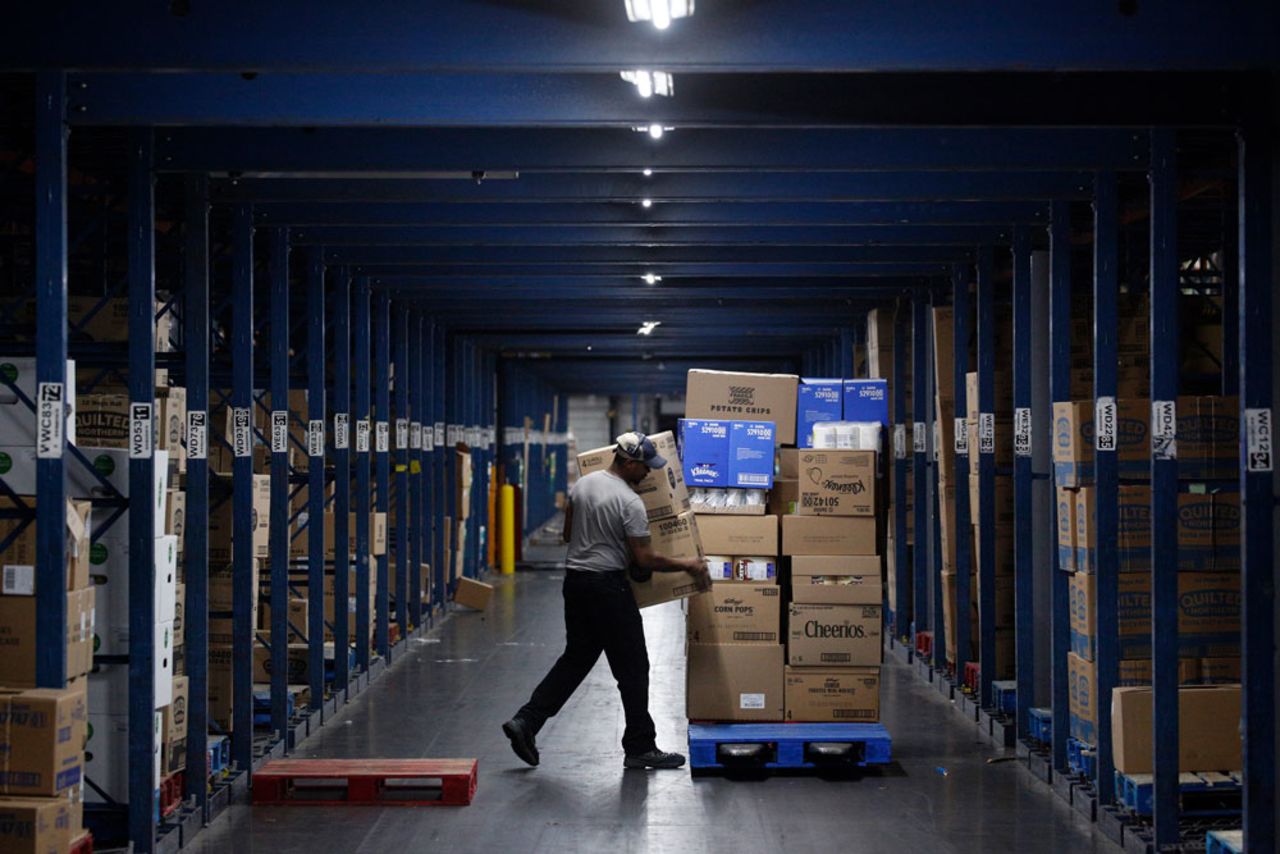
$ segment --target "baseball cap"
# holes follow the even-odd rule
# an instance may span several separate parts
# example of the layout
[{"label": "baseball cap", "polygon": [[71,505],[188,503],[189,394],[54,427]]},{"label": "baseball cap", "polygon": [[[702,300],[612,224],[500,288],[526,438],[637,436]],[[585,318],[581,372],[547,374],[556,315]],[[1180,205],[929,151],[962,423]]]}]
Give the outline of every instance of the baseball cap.
[{"label": "baseball cap", "polygon": [[652,441],[643,434],[638,432],[627,432],[616,438],[616,452],[627,459],[645,463],[650,469],[659,469],[667,464],[667,460],[659,455]]}]

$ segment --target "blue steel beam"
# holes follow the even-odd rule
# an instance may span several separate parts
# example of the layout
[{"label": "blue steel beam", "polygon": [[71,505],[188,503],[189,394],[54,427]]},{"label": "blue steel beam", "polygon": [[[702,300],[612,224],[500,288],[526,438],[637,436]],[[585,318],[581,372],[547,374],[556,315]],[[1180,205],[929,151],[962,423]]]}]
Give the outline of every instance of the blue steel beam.
[{"label": "blue steel beam", "polygon": [[849,201],[784,202],[672,202],[638,210],[634,203],[643,187],[613,201],[540,203],[471,202],[464,204],[441,202],[268,202],[255,205],[258,225],[321,226],[436,226],[443,232],[467,233],[463,227],[521,227],[532,232],[536,227],[589,226],[605,231],[607,226],[636,228],[638,222],[648,226],[867,226],[968,224],[1005,226],[1017,222],[1047,222],[1048,203],[1033,201],[991,201],[871,202]]},{"label": "blue steel beam", "polygon": [[[336,276],[332,292],[333,314],[333,355],[332,387],[334,482],[334,603],[349,603],[351,536],[350,526],[351,494],[350,435],[352,368],[350,331],[351,327],[351,277],[348,270],[342,268]],[[348,607],[334,607],[333,623],[335,657],[334,692],[346,692],[349,676],[350,623]]]},{"label": "blue steel beam", "polygon": [[491,268],[506,264],[527,266],[537,273],[539,265],[571,264],[590,265],[665,265],[756,262],[764,264],[797,263],[820,263],[850,265],[893,262],[949,264],[970,259],[973,253],[968,246],[892,245],[810,246],[744,246],[728,244],[712,244],[689,247],[658,244],[653,246],[621,247],[593,245],[576,247],[535,246],[380,246],[360,245],[326,249],[323,259],[330,264],[355,264],[362,270],[376,266],[447,265],[472,266],[479,272],[494,273]]},{"label": "blue steel beam", "polygon": [[[128,595],[129,655],[128,698],[128,755],[151,758],[154,747],[154,715],[157,708],[155,686],[155,523],[156,505],[153,446],[155,354],[155,205],[153,179],[154,143],[150,129],[132,130],[129,141],[128,218],[129,373],[128,378],[130,409],[128,540],[130,549]],[[129,762],[128,773],[128,832],[135,851],[149,853],[154,849],[157,778],[151,761]],[[43,580],[63,578],[61,569]],[[59,630],[59,645],[65,643]]]},{"label": "blue steel beam", "polygon": [[439,534],[437,538],[437,565],[435,569],[435,605],[442,608],[448,595],[446,566],[449,557],[445,543],[451,543],[451,533],[446,528],[449,486],[446,481],[447,465],[451,450],[446,445],[446,395],[447,391],[446,356],[446,335],[442,324],[433,324],[432,348],[433,356],[433,374],[432,423],[434,453],[432,463],[435,501],[433,512]]},{"label": "blue steel beam", "polygon": [[409,313],[396,304],[393,324],[394,398],[395,422],[394,426],[395,522],[394,531],[388,531],[394,538],[396,565],[393,586],[396,604],[396,615],[401,638],[407,638],[409,629],[408,599],[410,566],[409,531],[409,480],[408,471],[410,455],[410,392],[411,377],[409,343]]},{"label": "blue steel beam", "polygon": [[1014,465],[1013,487],[1014,501],[1015,616],[1016,734],[1019,739],[1028,736],[1028,713],[1034,702],[1034,664],[1035,630],[1033,584],[1034,573],[1032,467],[1034,435],[1032,431],[1031,324],[1031,235],[1028,227],[1015,227],[1012,251],[1013,269],[1013,317],[1014,359],[1013,363]]},{"label": "blue steel beam", "polygon": [[354,305],[353,368],[355,389],[353,415],[356,464],[356,532],[356,607],[355,628],[357,668],[367,672],[370,661],[370,619],[369,578],[374,569],[370,564],[370,515],[372,510],[371,457],[372,449],[371,358],[370,288],[366,278],[358,278],[355,283]]},{"label": "blue steel beam", "polygon": [[1239,374],[1242,455],[1240,467],[1243,618],[1242,623],[1242,732],[1244,777],[1243,826],[1246,851],[1265,851],[1277,844],[1275,772],[1276,752],[1274,667],[1276,647],[1275,621],[1274,506],[1273,338],[1274,240],[1274,128],[1267,123],[1242,127],[1238,139]]},{"label": "blue steel beam", "polygon": [[1180,840],[1179,817],[1179,726],[1178,477],[1176,438],[1179,359],[1178,303],[1180,298],[1180,275],[1177,242],[1177,200],[1176,133],[1172,130],[1151,130],[1150,209],[1151,456],[1150,471],[1151,483],[1152,685],[1154,794],[1152,799],[1155,848],[1175,848]]},{"label": "blue steel beam", "polygon": [[1146,168],[1147,135],[1130,129],[1016,128],[836,128],[756,129],[747,134],[738,129],[679,128],[659,141],[629,128],[518,129],[386,128],[168,128],[158,140],[157,153],[165,171],[239,172],[252,177],[286,176],[317,177],[351,174],[413,178],[439,172],[634,172],[645,167],[675,171],[872,171],[915,170],[936,171],[1126,169]]},{"label": "blue steel beam", "polygon": [[955,635],[956,639],[955,666],[957,680],[962,682],[966,663],[971,660],[971,575],[973,571],[971,546],[972,532],[968,490],[971,454],[968,442],[967,417],[967,375],[969,363],[969,331],[971,327],[970,266],[956,266],[952,274],[953,328],[953,351],[950,355],[952,364],[955,402],[954,435],[956,468],[953,477],[956,485],[955,506],[955,568],[956,576]]},{"label": "blue steel beam", "polygon": [[[376,511],[389,516],[390,504],[390,435],[390,362],[391,358],[390,327],[390,302],[384,291],[374,295],[373,328],[374,410],[374,455],[376,470]],[[389,653],[389,610],[390,600],[388,556],[385,551],[376,558],[376,612],[375,645],[378,654],[387,660]]]},{"label": "blue steel beam", "polygon": [[[324,545],[325,489],[326,353],[325,268],[322,248],[316,246],[307,253],[307,377],[308,537],[308,603],[324,602],[325,549]],[[325,699],[324,631],[325,617],[323,608],[308,607],[308,651],[310,692],[310,707],[314,710],[321,709]],[[335,598],[335,613],[339,604]]]},{"label": "blue steel beam", "polygon": [[[1050,394],[1052,403],[1069,402],[1071,398],[1071,254],[1070,203],[1065,201],[1053,202],[1050,232]],[[1051,596],[1052,721],[1052,767],[1055,774],[1067,771],[1066,743],[1068,735],[1070,688],[1068,664],[1071,612],[1069,580],[1070,568],[1058,564],[1058,550],[1054,549],[1054,567]],[[1065,519],[1069,525],[1072,514],[1055,510],[1058,525]],[[1058,494],[1055,490],[1055,509],[1057,505]],[[1055,480],[1055,487],[1064,486]]]},{"label": "blue steel beam", "polygon": [[288,724],[288,644],[290,637],[288,614],[288,578],[291,526],[284,521],[290,519],[289,410],[290,327],[289,290],[289,230],[278,226],[270,230],[270,300],[271,410],[270,516],[275,522],[269,530],[270,584],[271,727],[287,744]]},{"label": "blue steel beam", "polygon": [[664,286],[636,289],[637,282],[645,280],[636,276],[594,277],[479,277],[470,281],[467,290],[459,292],[454,280],[389,275],[378,276],[379,287],[390,289],[394,299],[429,295],[433,302],[466,301],[474,288],[492,289],[505,296],[533,299],[560,296],[577,298],[602,293],[610,296],[627,296],[638,299],[669,299],[672,289],[692,299],[703,297],[741,299],[757,296],[802,299],[836,296],[865,298],[881,303],[932,283],[929,276],[862,276],[860,272],[843,277],[691,277],[663,279]]},{"label": "blue steel beam", "polygon": [[254,609],[253,508],[252,490],[253,472],[252,442],[254,371],[254,232],[251,205],[237,205],[233,211],[232,234],[232,350],[233,485],[232,511],[233,521],[232,563],[233,625],[232,662],[233,703],[231,743],[233,760],[243,769],[251,768],[253,753],[252,653],[254,626],[251,618]]},{"label": "blue steel beam", "polygon": [[911,608],[911,573],[908,565],[907,456],[907,421],[906,394],[909,387],[908,372],[908,342],[911,327],[908,316],[910,301],[899,300],[893,313],[893,388],[892,392],[893,412],[893,486],[894,518],[896,601],[894,629],[897,638],[907,643],[909,656],[914,649],[914,639],[911,635],[911,627],[914,617]]},{"label": "blue steel beam", "polygon": [[995,400],[994,377],[995,365],[994,342],[995,331],[993,254],[990,247],[981,247],[978,253],[976,269],[978,406],[979,420],[978,430],[979,518],[978,535],[979,614],[980,706],[990,709],[993,703],[991,684],[996,673],[995,576],[995,546],[996,524],[995,491]]},{"label": "blue steel beam", "polygon": [[[228,0],[214,8],[176,14],[167,6],[141,7],[123,19],[107,8],[89,6],[70,14],[59,7],[30,7],[11,17],[2,45],[7,69],[61,67],[96,70],[368,72],[616,72],[620,68],[659,68],[680,72],[1057,71],[1061,69],[1129,70],[1246,68],[1264,66],[1273,58],[1276,11],[1270,4],[1248,4],[1224,16],[1209,0],[1180,0],[1143,14],[1140,27],[1105,0],[1043,2],[1032,7],[1009,0],[990,0],[977,8],[935,2],[883,9],[857,0],[802,5],[769,0],[727,10],[709,8],[659,34],[627,20],[621,3],[574,6],[487,4],[445,0],[418,9],[384,1],[359,7],[320,7],[297,0],[268,4]],[[1233,46],[1225,56],[1219,46]]]},{"label": "blue steel beam", "polygon": [[67,444],[66,413],[74,400],[75,377],[67,377],[67,128],[65,122],[66,79],[62,72],[42,72],[36,81],[36,308],[39,332],[36,344],[37,404],[36,522],[38,582],[36,592],[36,684],[42,687],[61,688],[66,684],[67,666],[65,574],[67,564],[64,460]]},{"label": "blue steel beam", "polygon": [[[210,337],[208,180],[205,176],[191,175],[186,178],[184,191],[183,292],[184,343],[186,364],[187,416],[186,526],[184,536],[185,629],[186,669],[188,680],[187,719],[189,732],[208,733],[208,524],[209,512],[208,435]],[[207,810],[209,772],[207,743],[197,738],[186,739],[186,796],[192,798],[203,815]]]},{"label": "blue steel beam", "polygon": [[659,211],[668,203],[702,203],[829,202],[874,203],[993,201],[1000,202],[1046,201],[1056,198],[1091,199],[1092,178],[1088,172],[1068,171],[1007,172],[1000,170],[960,172],[914,171],[848,172],[669,172],[659,163],[647,177],[637,165],[628,173],[523,173],[516,177],[492,176],[482,181],[473,180],[471,173],[442,175],[435,179],[348,177],[338,178],[257,178],[240,176],[213,181],[214,199],[220,202],[338,203],[467,204],[535,203],[543,205],[631,202],[649,196]]},{"label": "blue steel beam", "polygon": [[422,397],[422,324],[420,311],[406,311],[409,342],[408,362],[409,400],[409,447],[408,458],[409,500],[408,563],[410,571],[408,586],[407,618],[414,627],[421,626],[421,580],[420,566],[423,561],[422,544],[423,540],[422,460],[422,419],[421,415]]},{"label": "blue steel beam", "polygon": [[911,388],[913,409],[912,440],[912,463],[915,548],[913,554],[913,577],[912,640],[914,644],[917,634],[930,627],[929,609],[928,558],[932,524],[929,502],[927,462],[929,441],[928,420],[928,396],[927,392],[929,323],[928,304],[924,295],[919,295],[912,299],[912,371]]},{"label": "blue steel beam", "polygon": [[[552,277],[568,284],[589,284],[597,279],[638,281],[651,272],[672,284],[675,279],[731,278],[764,281],[774,278],[799,279],[839,278],[844,279],[882,277],[896,281],[904,277],[946,276],[951,264],[967,261],[963,253],[940,247],[907,250],[897,247],[853,247],[840,250],[842,257],[868,260],[818,261],[801,259],[783,262],[768,260],[745,261],[733,260],[709,261],[702,257],[707,251],[689,252],[690,260],[652,260],[655,253],[633,252],[633,258],[606,263],[593,263],[566,258],[562,262],[481,264],[473,263],[437,263],[427,259],[414,260],[397,251],[388,257],[384,250],[394,247],[381,247],[382,257],[377,263],[354,263],[354,273],[370,277],[375,286],[408,285],[417,279],[452,280],[452,287],[469,286],[477,280],[525,279],[540,280]],[[349,263],[339,252],[330,253],[329,263]],[[734,254],[745,247],[724,247],[725,254]],[[886,260],[870,260],[878,255]]]}]

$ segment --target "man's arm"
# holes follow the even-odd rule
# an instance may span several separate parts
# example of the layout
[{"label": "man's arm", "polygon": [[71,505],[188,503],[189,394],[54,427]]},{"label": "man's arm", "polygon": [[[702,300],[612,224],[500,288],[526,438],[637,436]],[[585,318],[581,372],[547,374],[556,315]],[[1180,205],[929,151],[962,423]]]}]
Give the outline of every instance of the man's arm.
[{"label": "man's arm", "polygon": [[654,551],[649,537],[629,537],[628,542],[635,563],[643,570],[647,572],[685,572],[697,576],[707,574],[705,563],[699,558],[681,559],[669,558]]},{"label": "man's arm", "polygon": [[567,544],[571,539],[573,516],[573,502],[571,500],[566,501],[564,525],[562,535],[562,541]]}]

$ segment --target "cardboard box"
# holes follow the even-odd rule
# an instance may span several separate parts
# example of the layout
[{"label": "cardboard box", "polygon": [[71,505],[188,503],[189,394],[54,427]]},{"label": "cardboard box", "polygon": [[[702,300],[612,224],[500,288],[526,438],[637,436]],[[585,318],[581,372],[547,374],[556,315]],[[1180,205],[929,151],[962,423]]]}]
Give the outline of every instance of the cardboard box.
[{"label": "cardboard box", "polygon": [[879,666],[881,659],[881,631],[882,609],[880,604],[852,605],[808,604],[792,602],[788,610],[788,664],[795,666]]},{"label": "cardboard box", "polygon": [[876,453],[872,451],[845,451],[805,450],[798,455],[798,482],[799,498],[795,512],[801,515],[860,516],[875,516],[877,509],[876,482]]},{"label": "cardboard box", "polygon": [[[1238,493],[1178,493],[1177,501],[1178,570],[1185,572],[1206,571],[1238,572],[1240,567],[1240,506]],[[1118,489],[1118,517],[1117,550],[1120,573],[1151,572],[1151,489],[1143,485],[1123,485]],[[1076,570],[1089,573],[1097,572],[1096,491],[1093,487],[1083,487],[1076,491]]]},{"label": "cardboard box", "polygon": [[690,598],[687,622],[687,640],[694,644],[762,643],[777,645],[781,639],[781,590],[777,585],[754,584],[714,584],[708,592]]},{"label": "cardboard box", "polygon": [[787,666],[784,671],[785,719],[791,722],[875,723],[879,720],[880,667],[825,668],[795,667]]},{"label": "cardboard box", "polygon": [[[34,596],[36,592],[37,538],[37,525],[35,519],[0,518],[0,543],[13,536],[0,555],[0,596]],[[89,585],[90,561],[90,524],[92,505],[86,501],[67,501],[65,510],[66,520],[66,548],[68,556],[65,589],[69,591],[85,588]],[[38,504],[35,496],[24,496],[21,501],[34,510]],[[0,495],[0,509],[14,508],[13,501]]]},{"label": "cardboard box", "polygon": [[777,517],[772,515],[752,516],[699,515],[697,517],[697,528],[703,550],[706,554],[714,554],[730,556],[777,556],[779,552],[779,525]]},{"label": "cardboard box", "polygon": [[1199,666],[1198,681],[1202,684],[1235,684],[1241,682],[1241,660],[1239,656],[1230,656],[1226,657],[1207,657],[1199,659]]},{"label": "cardboard box", "polygon": [[[0,596],[0,685],[12,688],[34,687],[36,683],[36,623],[37,599],[33,596]],[[94,621],[94,592],[91,587],[66,593],[66,625],[67,647],[66,674],[68,681],[83,676],[92,667]]]},{"label": "cardboard box", "polygon": [[171,703],[161,710],[162,774],[169,774],[185,769],[188,731],[187,720],[189,682],[187,676],[178,676],[174,678]]},{"label": "cardboard box", "polygon": [[165,534],[175,536],[178,552],[179,564],[181,564],[185,546],[185,527],[186,493],[185,489],[171,488],[168,492],[166,504]]},{"label": "cardboard box", "polygon": [[1055,516],[1057,528],[1057,558],[1059,570],[1071,572],[1076,570],[1077,522],[1077,509],[1076,494],[1071,490],[1059,486],[1055,491]]},{"label": "cardboard box", "polygon": [[[210,562],[226,562],[233,559],[233,543],[232,478],[228,476],[211,477],[208,545]],[[251,519],[253,532],[252,556],[261,559],[269,559],[270,505],[270,476],[255,474],[252,478],[251,492],[252,496]]]},{"label": "cardboard box", "polygon": [[[1076,487],[1092,484],[1094,477],[1095,434],[1094,429],[1095,401],[1054,402],[1053,455],[1056,482],[1059,486]],[[1117,424],[1115,428],[1119,477],[1143,481],[1149,478],[1150,462],[1150,400],[1143,398],[1117,398]]]},{"label": "cardboard box", "polygon": [[1233,479],[1238,477],[1239,465],[1240,430],[1239,419],[1239,397],[1188,397],[1177,399],[1177,442],[1179,479],[1185,480]]},{"label": "cardboard box", "polygon": [[[85,775],[109,798],[123,802],[128,796],[130,767],[148,761],[129,750],[129,716],[125,714],[104,714],[90,710],[88,726],[88,738],[84,745]],[[154,785],[158,787],[163,776],[162,713],[155,710],[152,717],[153,730],[150,763]]]},{"label": "cardboard box", "polygon": [[796,441],[795,415],[797,407],[797,390],[799,379],[797,375],[744,373],[694,369],[688,372],[686,391],[686,418],[732,419],[751,419],[774,422],[776,443],[780,445],[793,445]]},{"label": "cardboard box", "polygon": [[820,422],[832,422],[842,420],[843,406],[843,383],[841,379],[824,379],[800,378],[797,390],[797,445],[802,448],[813,448],[813,425]]},{"label": "cardboard box", "polygon": [[[671,517],[690,509],[689,497],[675,437],[670,430],[648,436],[659,454],[667,461],[667,465],[660,469],[650,471],[642,481],[633,488],[643,501],[650,520]],[[607,470],[614,460],[615,444],[579,454],[577,458],[580,474],[584,476],[598,470]]]},{"label": "cardboard box", "polygon": [[[98,633],[105,643],[96,651],[106,654],[127,654],[127,640],[130,621],[129,586],[131,545],[124,530],[117,531],[113,528],[109,536],[102,537],[91,549],[91,572],[93,605],[96,609],[95,622]],[[167,535],[150,541],[150,551],[154,568],[153,617],[154,622],[173,621],[176,617],[177,579],[178,572],[176,536]]]},{"label": "cardboard box", "polygon": [[[75,401],[76,437],[80,443],[93,447],[127,449],[130,429],[130,396],[125,390],[113,390],[79,395]],[[171,462],[179,473],[185,471],[186,388],[165,386],[156,389],[153,404],[153,448],[165,450],[169,454],[167,462]]]},{"label": "cardboard box", "polygon": [[[1239,728],[1241,705],[1241,686],[1186,686],[1178,691],[1179,768],[1185,771],[1232,771],[1241,768],[1241,741]],[[1113,690],[1111,706],[1111,725],[1115,771],[1127,774],[1152,774],[1153,717],[1151,688],[1122,687]]]},{"label": "cardboard box", "polygon": [[691,487],[767,489],[772,485],[775,447],[773,422],[699,419],[681,419],[679,423],[681,442],[681,456],[684,478]]},{"label": "cardboard box", "polygon": [[211,728],[215,726],[221,731],[230,734],[233,730],[232,712],[234,687],[232,675],[234,655],[231,643],[214,643],[212,639],[208,649],[208,718]]},{"label": "cardboard box", "polygon": [[0,849],[10,854],[60,854],[69,850],[73,839],[82,833],[81,822],[69,798],[38,798],[4,797],[0,799]]},{"label": "cardboard box", "polygon": [[775,478],[773,486],[769,493],[766,511],[769,515],[779,516],[795,513],[799,500],[799,480],[795,478]]},{"label": "cardboard box", "polygon": [[[1068,668],[1070,735],[1090,745],[1096,745],[1099,708],[1096,693],[1096,665],[1071,651],[1068,655]],[[1151,662],[1147,660],[1122,660],[1118,664],[1118,685],[1123,686],[1140,686],[1149,685],[1151,681]],[[1179,682],[1186,684],[1194,683],[1198,677],[1198,659],[1179,659]],[[1113,739],[1117,736],[1113,724]]]},{"label": "cardboard box", "polygon": [[687,716],[690,720],[748,722],[753,721],[781,721],[784,715],[783,650],[782,645],[744,644],[690,644],[688,648],[687,684]]},{"label": "cardboard box", "polygon": [[842,420],[852,422],[878,422],[887,427],[890,423],[889,418],[887,381],[883,379],[845,379],[843,385],[843,411]]},{"label": "cardboard box", "polygon": [[453,598],[455,603],[477,610],[485,611],[493,592],[493,586],[467,577],[458,578]]},{"label": "cardboard box", "polygon": [[849,605],[878,604],[882,603],[881,560],[878,556],[797,556],[792,558],[792,601],[805,604],[840,604]]},{"label": "cardboard box", "polygon": [[[38,399],[38,383],[36,377],[36,359],[31,357],[0,357],[0,436],[6,445],[35,446],[37,434],[36,425],[36,412],[23,401],[18,392],[34,404]],[[66,360],[66,380],[64,405],[65,413],[64,432],[67,442],[74,444],[80,442],[76,432],[76,364],[74,360]],[[15,490],[20,492],[33,490]]]},{"label": "cardboard box", "polygon": [[[288,643],[287,648],[287,672],[286,684],[308,684],[310,679],[310,656],[309,645],[305,643]],[[267,683],[271,682],[272,666],[272,651],[255,642],[253,656],[253,682],[258,683]]]},{"label": "cardboard box", "polygon": [[789,515],[782,517],[782,554],[787,555],[870,555],[876,553],[876,517],[812,516]]},{"label": "cardboard box", "polygon": [[[387,514],[383,512],[371,512],[369,518],[369,543],[371,553],[376,556],[386,554],[387,544]],[[325,511],[323,518],[323,537],[324,559],[333,560],[336,555],[336,517],[333,511]],[[299,531],[295,531],[290,537],[290,558],[309,558],[310,540],[308,530],[304,527]],[[357,547],[357,514],[349,512],[347,529],[350,554],[355,554]],[[300,520],[300,524],[304,523],[306,518],[305,513]]]},{"label": "cardboard box", "polygon": [[79,786],[83,778],[83,749],[86,736],[87,700],[84,681],[62,689],[28,689],[0,688],[0,720],[6,723],[0,730],[0,756],[4,757],[4,773],[0,778],[0,794],[45,797],[56,797],[69,789]]},{"label": "cardboard box", "polygon": [[[658,554],[677,559],[706,557],[700,541],[698,520],[693,513],[685,512],[676,517],[650,522],[649,528],[652,547]],[[649,580],[643,582],[631,581],[632,590],[638,606],[642,608],[677,600],[702,592],[694,576],[683,572],[652,573]]]}]

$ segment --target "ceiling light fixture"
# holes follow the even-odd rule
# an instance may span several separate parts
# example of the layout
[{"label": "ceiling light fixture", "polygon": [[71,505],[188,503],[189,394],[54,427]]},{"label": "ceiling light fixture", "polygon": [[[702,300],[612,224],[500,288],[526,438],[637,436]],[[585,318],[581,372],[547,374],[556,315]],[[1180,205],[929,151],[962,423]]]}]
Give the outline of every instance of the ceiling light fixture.
[{"label": "ceiling light fixture", "polygon": [[619,74],[623,80],[634,85],[642,98],[648,98],[655,94],[668,98],[674,94],[674,81],[672,73],[659,71],[635,70],[633,71],[623,71]]},{"label": "ceiling light fixture", "polygon": [[675,129],[670,126],[664,126],[658,123],[632,127],[635,132],[648,134],[653,139],[657,140],[662,138],[665,133]]},{"label": "ceiling light fixture", "polygon": [[648,285],[653,285],[662,281],[662,277],[651,272],[647,272],[642,277],[643,281]]},{"label": "ceiling light fixture", "polygon": [[641,201],[642,208],[648,209],[651,208],[653,203],[651,199],[646,198]]},{"label": "ceiling light fixture", "polygon": [[638,335],[648,336],[662,323],[659,321],[643,321],[640,327],[637,331]]},{"label": "ceiling light fixture", "polygon": [[653,173],[653,169],[647,168],[643,170],[644,177],[651,177]]},{"label": "ceiling light fixture", "polygon": [[629,20],[633,22],[652,22],[657,30],[666,30],[674,19],[688,17],[694,15],[695,0],[625,0],[626,13]]}]

